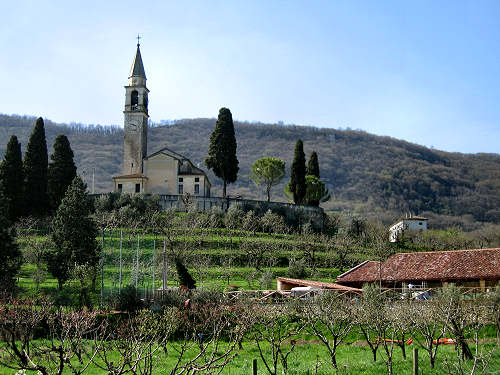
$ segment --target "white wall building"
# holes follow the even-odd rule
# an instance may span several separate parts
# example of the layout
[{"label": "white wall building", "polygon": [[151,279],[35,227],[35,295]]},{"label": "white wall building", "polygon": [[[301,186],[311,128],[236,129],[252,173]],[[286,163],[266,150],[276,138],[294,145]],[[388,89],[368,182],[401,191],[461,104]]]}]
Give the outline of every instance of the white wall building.
[{"label": "white wall building", "polygon": [[390,238],[390,242],[396,242],[403,233],[408,230],[412,230],[427,231],[427,223],[428,219],[423,217],[415,216],[411,217],[402,219],[394,224],[389,228]]}]

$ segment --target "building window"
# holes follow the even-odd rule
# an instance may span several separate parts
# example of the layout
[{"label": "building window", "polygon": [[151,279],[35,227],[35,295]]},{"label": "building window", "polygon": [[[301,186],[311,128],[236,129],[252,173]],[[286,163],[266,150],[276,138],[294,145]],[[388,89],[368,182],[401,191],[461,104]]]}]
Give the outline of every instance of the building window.
[{"label": "building window", "polygon": [[183,194],[183,185],[179,185],[178,188],[178,194]]},{"label": "building window", "polygon": [[423,225],[423,223],[421,222],[419,222],[418,225]]},{"label": "building window", "polygon": [[135,89],[131,94],[131,105],[134,109],[135,108],[138,106],[138,93]]},{"label": "building window", "polygon": [[199,182],[199,177],[196,177],[195,180],[195,182]]},{"label": "building window", "polygon": [[178,181],[179,183],[183,182],[183,178],[181,177],[179,177]]},{"label": "building window", "polygon": [[199,188],[199,184],[195,184],[194,189],[194,194],[199,194],[200,189]]},{"label": "building window", "polygon": [[117,187],[118,191],[121,192],[123,187],[122,184],[118,184]]},{"label": "building window", "polygon": [[135,184],[135,191],[136,193],[140,193],[141,188],[140,184]]}]

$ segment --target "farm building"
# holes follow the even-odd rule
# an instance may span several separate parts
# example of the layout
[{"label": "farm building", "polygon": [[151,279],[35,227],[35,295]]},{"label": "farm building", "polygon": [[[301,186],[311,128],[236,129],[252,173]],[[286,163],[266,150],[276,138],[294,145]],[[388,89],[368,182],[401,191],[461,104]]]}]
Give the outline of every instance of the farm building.
[{"label": "farm building", "polygon": [[302,292],[303,291],[326,290],[337,291],[341,293],[351,293],[358,294],[362,292],[362,290],[358,288],[332,283],[297,279],[281,277],[277,277],[277,289],[279,292],[292,291]]},{"label": "farm building", "polygon": [[407,289],[410,285],[419,288],[429,288],[442,287],[449,283],[453,283],[460,286],[475,288],[485,291],[497,285],[500,278],[500,248],[492,248],[490,249],[473,249],[469,250],[399,253],[392,256],[384,262],[372,261],[366,261],[344,273],[337,278],[336,283],[347,286],[361,288],[365,283],[381,282],[384,287]]}]

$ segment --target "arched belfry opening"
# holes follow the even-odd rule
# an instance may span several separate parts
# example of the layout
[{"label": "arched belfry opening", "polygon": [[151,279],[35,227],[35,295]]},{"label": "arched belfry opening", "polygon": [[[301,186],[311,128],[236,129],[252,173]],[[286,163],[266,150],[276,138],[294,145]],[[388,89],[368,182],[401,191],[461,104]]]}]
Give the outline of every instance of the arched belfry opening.
[{"label": "arched belfry opening", "polygon": [[138,104],[139,95],[138,97],[138,91],[134,90],[131,94],[131,104],[132,108],[137,108]]},{"label": "arched belfry opening", "polygon": [[148,107],[148,97],[146,92],[143,97],[143,102],[145,110],[147,111]]}]

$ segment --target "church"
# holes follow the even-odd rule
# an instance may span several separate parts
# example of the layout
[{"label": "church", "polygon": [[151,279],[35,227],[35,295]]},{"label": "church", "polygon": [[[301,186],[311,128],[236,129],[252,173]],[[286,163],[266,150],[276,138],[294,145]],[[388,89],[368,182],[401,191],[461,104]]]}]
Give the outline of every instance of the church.
[{"label": "church", "polygon": [[205,197],[210,197],[211,184],[205,172],[193,164],[190,160],[166,147],[148,155],[147,151],[148,129],[148,97],[149,91],[146,86],[146,75],[140,51],[140,45],[138,42],[136,53],[128,79],[128,83],[125,87],[124,130],[124,141],[122,175],[113,177],[114,183],[114,191],[133,194],[138,193],[149,194],[174,195],[190,194],[194,196]]}]

